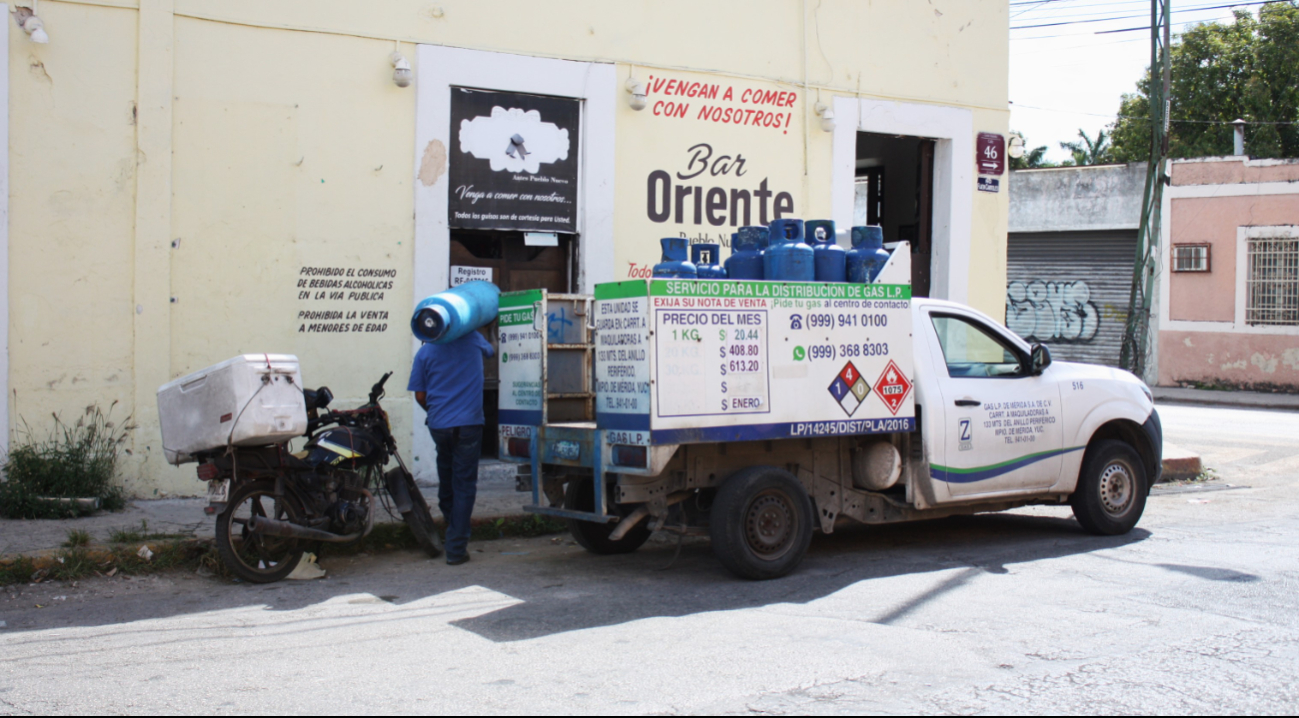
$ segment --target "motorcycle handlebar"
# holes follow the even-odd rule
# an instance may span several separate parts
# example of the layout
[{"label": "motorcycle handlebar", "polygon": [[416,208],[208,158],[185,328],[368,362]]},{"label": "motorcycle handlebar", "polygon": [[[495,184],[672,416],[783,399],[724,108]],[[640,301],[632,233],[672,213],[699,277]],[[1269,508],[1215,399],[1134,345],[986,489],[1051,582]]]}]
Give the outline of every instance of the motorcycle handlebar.
[{"label": "motorcycle handlebar", "polygon": [[374,403],[384,395],[384,386],[389,377],[393,374],[391,371],[385,373],[382,377],[372,388],[369,397],[370,403]]}]

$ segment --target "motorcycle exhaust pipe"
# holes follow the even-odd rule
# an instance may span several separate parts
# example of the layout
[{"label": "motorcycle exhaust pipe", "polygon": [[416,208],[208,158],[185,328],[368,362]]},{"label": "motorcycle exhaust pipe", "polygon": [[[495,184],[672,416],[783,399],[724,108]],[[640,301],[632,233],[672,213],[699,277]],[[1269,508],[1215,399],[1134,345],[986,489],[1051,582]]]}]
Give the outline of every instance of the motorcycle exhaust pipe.
[{"label": "motorcycle exhaust pipe", "polygon": [[374,512],[374,498],[367,490],[359,490],[369,498],[369,509],[365,530],[351,534],[343,535],[264,517],[254,516],[249,519],[248,526],[251,532],[270,536],[336,543],[344,543],[360,539],[369,534],[373,528]]},{"label": "motorcycle exhaust pipe", "polygon": [[264,517],[252,517],[248,523],[250,531],[267,536],[290,538],[306,540],[342,543],[360,538],[363,534],[359,532],[347,535],[341,535],[288,522],[271,519]]}]

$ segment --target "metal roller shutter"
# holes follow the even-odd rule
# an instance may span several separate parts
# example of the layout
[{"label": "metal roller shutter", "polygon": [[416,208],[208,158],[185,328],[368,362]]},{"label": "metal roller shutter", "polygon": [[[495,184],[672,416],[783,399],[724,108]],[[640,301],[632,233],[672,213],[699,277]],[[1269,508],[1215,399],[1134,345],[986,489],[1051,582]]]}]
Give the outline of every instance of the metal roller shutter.
[{"label": "metal roller shutter", "polygon": [[1055,359],[1117,366],[1127,313],[1137,237],[1136,230],[1101,232],[1018,233],[1009,235],[1006,326],[1026,339],[1049,345]]}]

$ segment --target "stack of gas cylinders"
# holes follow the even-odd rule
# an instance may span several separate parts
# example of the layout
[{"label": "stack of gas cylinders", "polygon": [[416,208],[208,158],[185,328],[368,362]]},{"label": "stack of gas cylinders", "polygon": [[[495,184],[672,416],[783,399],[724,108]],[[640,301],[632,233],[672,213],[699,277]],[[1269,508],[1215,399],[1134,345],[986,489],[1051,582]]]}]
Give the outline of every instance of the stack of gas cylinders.
[{"label": "stack of gas cylinders", "polygon": [[721,279],[869,283],[874,282],[891,255],[883,246],[883,232],[880,226],[858,226],[851,229],[851,249],[846,250],[837,243],[835,223],[830,220],[777,219],[767,226],[743,226],[732,236],[731,253],[724,263],[719,263],[720,245],[701,243],[691,245],[686,237],[661,238],[662,261],[653,268],[654,278],[693,279]]}]

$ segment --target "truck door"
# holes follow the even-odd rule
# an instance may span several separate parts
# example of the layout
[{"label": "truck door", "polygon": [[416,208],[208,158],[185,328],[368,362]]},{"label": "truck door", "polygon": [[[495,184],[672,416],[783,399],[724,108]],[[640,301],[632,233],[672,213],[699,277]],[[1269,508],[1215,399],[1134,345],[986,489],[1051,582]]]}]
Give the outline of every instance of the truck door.
[{"label": "truck door", "polygon": [[977,316],[937,309],[929,312],[929,342],[941,354],[937,374],[945,421],[941,460],[930,465],[933,480],[945,484],[952,499],[1047,488],[1057,483],[1062,467],[1063,433],[1059,389],[1055,382],[1032,374],[1026,351]]}]

